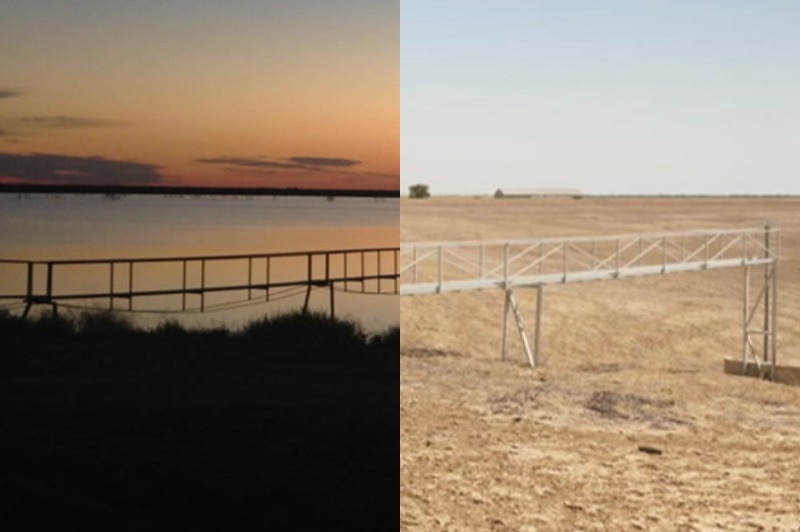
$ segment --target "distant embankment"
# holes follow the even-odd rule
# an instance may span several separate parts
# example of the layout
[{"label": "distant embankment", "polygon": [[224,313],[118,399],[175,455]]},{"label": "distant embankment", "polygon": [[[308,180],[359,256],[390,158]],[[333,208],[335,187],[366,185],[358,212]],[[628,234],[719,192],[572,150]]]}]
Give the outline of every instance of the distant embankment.
[{"label": "distant embankment", "polygon": [[312,189],[290,188],[242,188],[220,187],[188,187],[166,186],[111,186],[89,185],[43,185],[21,184],[0,184],[0,193],[51,194],[103,194],[114,195],[137,194],[166,195],[213,195],[236,196],[315,196],[358,197],[399,197],[399,190],[361,189]]}]

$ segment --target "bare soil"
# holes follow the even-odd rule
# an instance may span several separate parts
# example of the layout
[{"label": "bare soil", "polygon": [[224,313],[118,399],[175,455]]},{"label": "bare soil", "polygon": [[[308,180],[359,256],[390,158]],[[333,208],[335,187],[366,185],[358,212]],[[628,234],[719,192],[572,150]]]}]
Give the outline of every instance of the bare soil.
[{"label": "bare soil", "polygon": [[[722,373],[723,359],[741,356],[743,271],[735,269],[545,287],[541,368],[529,369],[518,341],[511,344],[511,360],[500,360],[503,295],[501,290],[401,298],[400,415],[400,529],[404,531],[443,530],[800,530],[800,388]],[[800,366],[800,198],[612,198],[505,200],[482,198],[435,198],[428,200],[403,200],[401,207],[401,241],[593,235],[763,226],[768,223],[783,230],[779,284],[778,363]],[[535,291],[518,291],[522,312],[531,323],[535,307]]]}]

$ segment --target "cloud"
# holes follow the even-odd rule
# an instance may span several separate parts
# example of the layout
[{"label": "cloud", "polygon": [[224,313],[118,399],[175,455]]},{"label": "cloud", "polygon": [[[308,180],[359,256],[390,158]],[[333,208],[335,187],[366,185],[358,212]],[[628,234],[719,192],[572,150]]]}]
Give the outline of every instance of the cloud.
[{"label": "cloud", "polygon": [[304,165],[300,164],[278,162],[257,158],[248,158],[226,157],[221,157],[196,159],[197,162],[208,164],[218,164],[230,166],[235,166],[253,168],[278,169],[303,169],[308,168]]},{"label": "cloud", "polygon": [[298,156],[288,158],[289,162],[300,164],[305,166],[324,167],[350,167],[361,163],[360,161],[343,158],[330,158],[320,157]]},{"label": "cloud", "polygon": [[22,91],[7,89],[0,89],[0,99],[19,97],[23,95]]},{"label": "cloud", "polygon": [[64,116],[37,116],[35,117],[23,117],[18,120],[23,124],[45,129],[69,129],[80,128],[103,127],[113,127],[127,125],[123,122],[92,118]]},{"label": "cloud", "polygon": [[344,158],[335,158],[304,156],[296,156],[280,161],[266,159],[262,157],[256,158],[244,158],[224,156],[220,157],[195,159],[196,162],[211,164],[221,164],[231,166],[268,169],[294,169],[328,171],[335,171],[331,168],[347,168],[360,164],[360,161]]},{"label": "cloud", "polygon": [[133,186],[152,185],[160,183],[163,179],[158,171],[159,166],[128,161],[107,159],[102,157],[79,157],[51,154],[31,154],[27,155],[0,153],[0,178],[12,178],[34,184],[124,185]]}]

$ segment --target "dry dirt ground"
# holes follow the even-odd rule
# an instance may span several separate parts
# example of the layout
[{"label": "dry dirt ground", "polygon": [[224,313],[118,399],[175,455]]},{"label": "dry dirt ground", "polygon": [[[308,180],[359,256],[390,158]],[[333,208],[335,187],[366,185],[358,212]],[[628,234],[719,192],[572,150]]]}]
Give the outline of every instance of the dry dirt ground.
[{"label": "dry dirt ground", "polygon": [[[743,271],[737,269],[644,278],[549,286],[545,288],[542,349],[543,367],[529,369],[518,343],[512,343],[511,360],[499,360],[503,295],[501,290],[401,298],[400,414],[400,530],[405,531],[450,530],[800,530],[800,388],[722,373],[723,359],[740,355]],[[800,198],[591,199],[494,200],[487,198],[435,198],[428,200],[403,200],[401,207],[401,242],[449,239],[591,235],[763,226],[767,222],[782,229],[783,256],[780,267],[778,362],[800,366]],[[520,291],[521,308],[529,324],[535,312],[535,295]]]}]

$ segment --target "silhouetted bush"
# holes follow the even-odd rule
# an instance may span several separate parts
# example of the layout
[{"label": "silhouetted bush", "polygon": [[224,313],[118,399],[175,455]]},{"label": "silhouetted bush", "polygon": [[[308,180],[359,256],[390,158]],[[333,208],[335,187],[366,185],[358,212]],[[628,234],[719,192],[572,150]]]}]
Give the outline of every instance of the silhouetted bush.
[{"label": "silhouetted bush", "polygon": [[80,314],[77,321],[77,330],[82,334],[102,336],[109,336],[133,333],[136,329],[132,321],[128,316],[110,311],[105,310],[96,312],[86,311]]},{"label": "silhouetted bush", "polygon": [[241,339],[252,346],[263,350],[266,354],[287,353],[294,351],[293,355],[308,358],[321,359],[338,355],[361,353],[367,344],[367,336],[355,322],[341,320],[334,320],[322,313],[304,313],[299,311],[274,317],[266,317],[248,324],[241,332]]},{"label": "silhouetted bush", "polygon": [[51,361],[59,360],[60,367],[79,367],[86,364],[107,367],[137,367],[159,365],[172,366],[202,361],[230,365],[246,356],[251,360],[296,362],[327,361],[336,362],[366,354],[390,354],[399,350],[399,328],[395,327],[374,335],[367,335],[357,322],[330,318],[327,314],[296,312],[254,320],[235,332],[225,328],[201,329],[187,329],[175,320],[167,320],[150,330],[138,328],[128,315],[109,311],[85,311],[75,315],[53,315],[46,313],[35,319],[25,319],[0,310],[0,330],[6,351],[5,363],[43,369]]},{"label": "silhouetted bush", "polygon": [[399,347],[400,337],[400,331],[399,327],[393,327],[383,332],[373,336],[370,340],[370,345],[385,347]]}]

